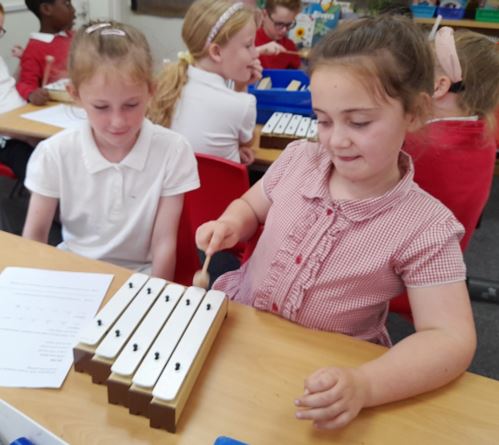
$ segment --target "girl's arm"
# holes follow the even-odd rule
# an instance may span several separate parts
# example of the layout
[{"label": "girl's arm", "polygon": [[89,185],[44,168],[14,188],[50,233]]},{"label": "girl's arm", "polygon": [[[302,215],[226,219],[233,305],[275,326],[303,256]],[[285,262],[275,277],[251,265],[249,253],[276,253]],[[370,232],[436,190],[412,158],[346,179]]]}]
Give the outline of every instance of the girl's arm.
[{"label": "girl's arm", "polygon": [[237,242],[249,239],[256,231],[259,225],[264,223],[271,204],[263,190],[263,186],[260,180],[249,189],[241,198],[237,199],[230,204],[222,215],[215,221],[210,221],[200,226],[196,232],[196,243],[199,249],[204,250],[207,255],[212,255],[217,251],[233,247]]},{"label": "girl's arm", "polygon": [[167,197],[161,197],[159,203],[152,234],[151,246],[152,260],[152,275],[169,280],[173,280],[175,269],[176,256],[177,236],[179,222],[183,206],[184,194]]},{"label": "girl's arm", "polygon": [[58,199],[44,196],[36,193],[32,193],[30,199],[27,215],[23,230],[22,236],[26,238],[45,243],[47,243],[50,230],[58,204]]},{"label": "girl's arm", "polygon": [[337,428],[343,426],[352,420],[363,407],[374,406],[406,398],[435,389],[453,380],[465,371],[473,358],[476,346],[476,333],[467,289],[464,281],[427,288],[410,288],[408,292],[416,328],[416,332],[398,343],[380,357],[357,368],[325,368],[316,372],[305,380],[305,394],[296,400],[296,406],[307,409],[296,412],[299,419],[311,419],[319,428]]}]

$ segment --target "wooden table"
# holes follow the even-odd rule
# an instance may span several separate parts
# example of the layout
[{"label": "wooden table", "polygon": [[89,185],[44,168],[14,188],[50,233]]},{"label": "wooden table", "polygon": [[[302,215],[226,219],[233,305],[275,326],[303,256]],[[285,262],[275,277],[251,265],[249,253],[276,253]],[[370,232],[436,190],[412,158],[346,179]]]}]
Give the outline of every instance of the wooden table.
[{"label": "wooden table", "polygon": [[[406,401],[364,410],[355,421],[340,431],[332,432],[316,431],[309,422],[294,420],[293,399],[302,392],[303,378],[322,365],[356,366],[383,353],[383,347],[353,339],[339,334],[320,332],[306,329],[273,315],[231,302],[228,314],[180,419],[176,435],[150,428],[147,419],[130,415],[125,408],[108,404],[105,387],[92,384],[88,375],[71,372],[60,390],[0,388],[0,397],[22,411],[71,444],[161,444],[210,445],[218,435],[226,435],[254,445],[354,444],[435,445],[497,445],[499,438],[499,382],[468,373],[444,388]],[[107,299],[125,282],[131,271],[105,263],[90,260],[0,231],[0,270],[7,266],[21,266],[74,271],[111,273],[115,275]]]},{"label": "wooden table", "polygon": [[[47,138],[62,130],[61,127],[45,124],[21,117],[25,113],[41,110],[46,107],[39,107],[29,104],[6,113],[0,114],[0,134],[22,135],[42,139]],[[273,149],[263,149],[259,147],[259,138],[262,125],[258,125],[255,131],[254,146],[256,153],[256,158],[255,163],[262,166],[267,166],[273,162],[280,154],[283,150]],[[53,106],[59,103],[52,102],[46,106]]]}]

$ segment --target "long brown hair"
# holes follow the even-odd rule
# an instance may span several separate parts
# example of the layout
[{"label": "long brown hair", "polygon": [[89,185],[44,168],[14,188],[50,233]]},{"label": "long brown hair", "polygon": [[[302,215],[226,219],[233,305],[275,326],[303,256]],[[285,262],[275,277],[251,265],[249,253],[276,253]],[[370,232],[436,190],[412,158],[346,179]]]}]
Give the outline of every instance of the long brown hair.
[{"label": "long brown hair", "polygon": [[421,29],[408,18],[401,16],[381,15],[377,17],[366,17],[343,25],[327,34],[311,52],[310,73],[325,65],[342,65],[349,69],[379,98],[390,97],[400,100],[405,112],[409,112],[420,118],[421,124],[430,112],[430,97],[433,92],[434,72],[433,58],[430,46]]}]

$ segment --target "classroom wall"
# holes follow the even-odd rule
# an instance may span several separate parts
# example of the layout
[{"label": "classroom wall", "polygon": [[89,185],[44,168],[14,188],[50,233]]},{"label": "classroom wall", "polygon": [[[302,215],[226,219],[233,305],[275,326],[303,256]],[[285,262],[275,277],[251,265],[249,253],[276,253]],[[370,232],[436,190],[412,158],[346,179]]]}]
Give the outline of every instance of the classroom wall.
[{"label": "classroom wall", "polygon": [[[183,50],[184,46],[180,35],[183,20],[179,18],[169,18],[135,14],[130,9],[130,2],[121,0],[71,0],[78,12],[87,11],[88,15],[84,18],[80,16],[76,22],[80,23],[89,19],[104,19],[111,18],[128,23],[142,30],[151,45],[153,56],[158,67],[164,58],[176,59],[178,51]],[[35,16],[25,8],[24,1],[9,2],[15,7],[7,8],[5,26],[7,33],[0,41],[0,54],[4,59],[12,74],[16,69],[19,62],[9,54],[11,49],[14,44],[25,46],[30,32],[39,30],[39,23]]]}]

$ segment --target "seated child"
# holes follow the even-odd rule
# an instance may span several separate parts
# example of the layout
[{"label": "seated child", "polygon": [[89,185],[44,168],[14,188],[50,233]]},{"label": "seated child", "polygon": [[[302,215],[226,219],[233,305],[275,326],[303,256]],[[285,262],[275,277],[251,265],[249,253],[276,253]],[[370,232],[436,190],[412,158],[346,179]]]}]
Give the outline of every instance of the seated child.
[{"label": "seated child", "polygon": [[435,76],[435,89],[433,95],[433,116],[420,133],[407,138],[404,149],[412,155],[415,166],[415,181],[425,190],[444,203],[465,227],[465,233],[460,245],[465,249],[477,224],[487,202],[492,182],[496,158],[496,143],[494,137],[494,112],[499,103],[499,52],[497,46],[485,36],[468,30],[459,30],[455,32],[449,27],[443,27],[436,34],[434,47],[436,71]]},{"label": "seated child", "polygon": [[117,23],[98,22],[84,27],[75,34],[68,65],[71,93],[75,101],[85,109],[89,118],[79,128],[66,130],[40,143],[30,159],[25,184],[32,193],[23,234],[27,238],[45,242],[58,204],[63,238],[60,247],[90,258],[99,259],[146,272],[152,266],[152,275],[171,280],[174,275],[177,232],[185,192],[200,187],[193,150],[183,137],[144,118],[147,105],[153,91],[152,76],[152,57],[146,40],[141,32],[130,26]]},{"label": "seated child", "polygon": [[305,393],[296,398],[297,418],[312,420],[317,428],[340,428],[355,418],[361,409],[407,398],[440,387],[466,371],[475,351],[476,337],[465,277],[465,267],[459,243],[464,230],[452,213],[413,181],[414,170],[411,158],[401,150],[407,132],[417,130],[426,118],[433,89],[433,62],[430,47],[421,30],[410,19],[399,16],[380,16],[357,20],[340,27],[325,36],[313,50],[310,62],[312,105],[318,119],[318,142],[298,141],[289,145],[260,181],[238,200],[234,201],[219,219],[200,226],[196,234],[197,245],[208,255],[250,238],[262,223],[265,227],[251,258],[238,270],[221,276],[212,287],[226,292],[231,299],[277,315],[310,328],[344,333],[364,340],[391,345],[385,325],[389,300],[407,288],[417,331],[389,349],[380,357],[354,368],[328,365],[304,379]]},{"label": "seated child", "polygon": [[66,68],[68,53],[73,35],[72,28],[75,18],[75,11],[70,0],[25,0],[26,6],[36,15],[40,22],[40,31],[32,33],[21,57],[17,90],[22,97],[35,105],[44,105],[49,99],[48,93],[44,88],[43,83],[51,83],[67,76]]},{"label": "seated child", "polygon": [[254,43],[256,27],[254,10],[240,2],[234,3],[229,0],[196,0],[185,15],[182,31],[182,37],[189,52],[181,55],[178,62],[168,64],[160,74],[156,91],[147,116],[154,122],[170,128],[186,137],[196,152],[210,154],[234,161],[249,164],[254,160],[254,154],[251,146],[256,120],[256,101],[254,96],[243,92],[237,92],[227,86],[229,79],[239,83],[248,83],[257,79],[260,75],[259,64]]},{"label": "seated child", "polygon": [[[296,52],[297,48],[294,42],[287,37],[288,31],[295,25],[295,19],[301,8],[301,4],[300,0],[267,0],[265,8],[262,12],[262,25],[257,31],[255,43],[258,49],[261,63],[264,69],[298,69],[301,64],[301,58],[296,54],[287,53],[284,51]],[[275,42],[274,46],[270,42]]]},{"label": "seated child", "polygon": [[[25,141],[7,136],[0,135],[0,162],[10,167],[19,180],[24,180],[27,162],[33,150],[32,145]],[[25,104],[25,102],[19,95],[15,87],[15,81],[10,75],[4,60],[0,56],[0,113],[8,112]],[[4,30],[5,13],[3,5],[0,2],[0,29]]]}]

